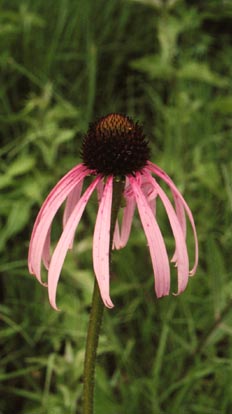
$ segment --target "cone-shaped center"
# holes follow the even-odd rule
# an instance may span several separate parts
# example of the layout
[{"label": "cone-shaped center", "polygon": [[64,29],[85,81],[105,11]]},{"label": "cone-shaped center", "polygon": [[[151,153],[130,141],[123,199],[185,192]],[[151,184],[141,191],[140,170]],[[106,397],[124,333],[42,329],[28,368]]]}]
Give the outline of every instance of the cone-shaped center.
[{"label": "cone-shaped center", "polygon": [[96,126],[96,130],[98,134],[105,133],[117,135],[117,134],[126,133],[133,128],[134,124],[133,123],[129,118],[119,114],[110,114],[102,118],[95,124]]},{"label": "cone-shaped center", "polygon": [[143,133],[141,126],[133,122],[131,118],[120,114],[113,113],[106,116],[91,124],[87,133],[83,141],[82,151],[83,163],[89,168],[94,170],[98,173],[105,175],[123,176],[140,170],[145,166],[147,161],[149,158],[149,152],[148,143]]}]

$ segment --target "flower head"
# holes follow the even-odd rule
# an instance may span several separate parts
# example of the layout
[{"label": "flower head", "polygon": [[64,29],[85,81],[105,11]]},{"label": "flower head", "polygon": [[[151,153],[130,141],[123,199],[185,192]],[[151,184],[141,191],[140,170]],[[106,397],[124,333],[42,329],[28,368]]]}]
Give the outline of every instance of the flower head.
[{"label": "flower head", "polygon": [[113,175],[114,176],[125,176],[139,170],[145,166],[150,154],[147,140],[146,140],[141,127],[136,122],[136,124],[128,117],[117,114],[111,114],[104,117],[91,125],[88,132],[83,141],[82,152],[83,162],[89,168],[94,170],[99,174],[103,174],[103,176]]},{"label": "flower head", "polygon": [[[109,264],[111,212],[114,179],[120,179],[125,181],[123,196],[126,204],[123,209],[121,226],[117,220],[114,231],[112,248],[117,249],[123,248],[127,243],[130,233],[136,205],[147,240],[154,273],[155,291],[158,298],[169,294],[170,288],[170,269],[168,256],[163,237],[156,219],[156,199],[160,199],[166,211],[175,240],[175,251],[171,260],[177,268],[178,276],[178,285],[177,294],[183,292],[187,285],[189,276],[194,275],[198,261],[198,247],[197,236],[193,216],[185,200],[171,179],[161,168],[149,161],[149,147],[140,125],[128,117],[118,114],[109,114],[91,125],[83,141],[82,152],[83,162],[72,169],[57,183],[44,202],[35,221],[30,243],[28,260],[29,270],[43,284],[41,277],[41,261],[48,271],[48,290],[50,303],[56,310],[56,291],[61,271],[68,249],[72,249],[75,233],[85,208],[93,192],[98,191],[99,206],[94,230],[93,243],[93,266],[103,302],[109,308],[113,307],[110,295],[110,268]],[[63,231],[53,252],[50,251],[50,233],[53,220],[58,210],[65,201],[65,206],[63,216]],[[195,242],[195,259],[193,267],[189,271],[189,261],[186,240],[186,215],[190,221]],[[156,177],[167,184],[172,193],[174,203],[173,205],[156,179]],[[93,180],[86,190],[82,191],[83,181],[88,176],[92,176]]]}]

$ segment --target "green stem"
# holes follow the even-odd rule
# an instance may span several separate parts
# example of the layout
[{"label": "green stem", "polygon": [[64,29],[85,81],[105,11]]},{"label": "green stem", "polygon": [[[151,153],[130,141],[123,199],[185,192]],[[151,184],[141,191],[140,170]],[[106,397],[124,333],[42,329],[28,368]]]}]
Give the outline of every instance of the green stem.
[{"label": "green stem", "polygon": [[[87,335],[85,356],[83,380],[84,385],[83,392],[83,414],[93,414],[94,398],[94,378],[96,361],[98,342],[100,331],[104,307],[100,294],[99,288],[96,279],[95,279],[91,310],[90,315],[88,331]],[[113,192],[111,216],[110,239],[110,257],[111,255],[111,250],[115,225],[121,202],[122,193],[124,188],[124,181],[117,181],[115,178],[113,185]]]},{"label": "green stem", "polygon": [[86,345],[85,353],[84,372],[84,378],[83,401],[83,414],[93,414],[94,387],[94,378],[96,358],[97,352],[98,342],[99,336],[103,313],[104,307],[100,294],[98,286],[96,279],[95,278],[94,287],[92,302],[92,306],[90,314]]}]

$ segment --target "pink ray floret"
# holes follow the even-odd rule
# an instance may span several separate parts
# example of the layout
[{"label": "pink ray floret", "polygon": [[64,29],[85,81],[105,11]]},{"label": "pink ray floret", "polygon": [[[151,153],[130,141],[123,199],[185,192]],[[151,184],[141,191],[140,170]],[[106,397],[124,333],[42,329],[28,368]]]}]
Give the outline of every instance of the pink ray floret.
[{"label": "pink ray floret", "polygon": [[[93,237],[93,266],[102,299],[106,307],[110,308],[114,306],[110,296],[110,235],[112,200],[114,176],[109,174],[106,178],[87,168],[84,164],[80,164],[67,173],[54,187],[44,202],[36,219],[33,229],[29,248],[28,265],[30,273],[34,274],[40,283],[48,287],[49,300],[53,308],[57,310],[56,299],[57,286],[65,258],[69,249],[72,249],[76,230],[89,200],[95,190],[98,195],[98,209]],[[117,249],[123,248],[128,242],[132,226],[134,214],[137,207],[142,226],[146,237],[154,275],[154,285],[157,298],[170,294],[170,266],[165,242],[157,221],[156,206],[157,199],[160,199],[166,211],[175,242],[175,251],[171,260],[176,266],[178,283],[177,294],[183,292],[187,285],[189,276],[195,275],[198,262],[198,246],[197,235],[194,221],[191,211],[183,197],[169,176],[158,166],[148,161],[145,167],[134,174],[127,174],[125,188],[123,193],[124,203],[121,222],[117,219],[114,232],[112,248]],[[64,202],[63,229],[56,246],[52,253],[50,238],[51,229],[54,217]],[[186,217],[188,218],[192,229],[195,245],[195,257],[193,267],[189,271],[189,260],[186,241],[187,228],[186,223]],[[170,188],[173,199],[173,204],[160,185],[161,180]],[[48,278],[47,283],[43,282],[41,276],[41,265],[42,261],[48,272]],[[83,193],[83,186],[84,179],[90,175],[94,179]]]},{"label": "pink ray floret", "polygon": [[113,186],[113,178],[111,175],[107,180],[104,189],[100,203],[98,212],[94,231],[93,244],[93,261],[94,269],[97,279],[102,299],[105,305],[110,308],[114,306],[110,298],[109,290],[110,280],[109,257],[110,234],[111,214],[112,198]]}]

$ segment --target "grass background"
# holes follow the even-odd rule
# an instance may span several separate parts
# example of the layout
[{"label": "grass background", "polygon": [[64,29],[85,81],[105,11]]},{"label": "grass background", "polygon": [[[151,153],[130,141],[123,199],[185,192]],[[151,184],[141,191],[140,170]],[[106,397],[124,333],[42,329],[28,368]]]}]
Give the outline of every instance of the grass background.
[{"label": "grass background", "polygon": [[[127,0],[36,0],[0,0],[0,132],[1,142],[0,185],[1,191],[0,214],[1,329],[0,336],[0,414],[80,414],[84,349],[93,281],[91,252],[93,227],[96,215],[96,201],[92,200],[78,230],[74,250],[66,259],[58,289],[58,303],[62,311],[57,313],[49,307],[46,291],[27,272],[27,250],[34,219],[44,198],[60,177],[80,161],[79,153],[82,139],[90,121],[114,111],[128,114],[143,123],[152,148],[152,160],[166,170],[183,193],[195,216],[200,244],[200,264],[184,295],[156,300],[153,291],[153,276],[145,240],[137,215],[129,243],[125,249],[113,254],[113,276],[111,288],[115,309],[105,312],[99,348],[96,381],[96,414],[177,414],[228,414],[232,412],[232,329],[231,325],[232,285],[231,271],[232,155],[231,121],[232,107],[232,53],[231,42],[232,6],[230,1],[150,0],[131,1]],[[173,238],[161,210],[159,218],[170,253],[173,248]],[[173,290],[177,276],[173,268]],[[190,256],[193,244],[189,239]]]}]

